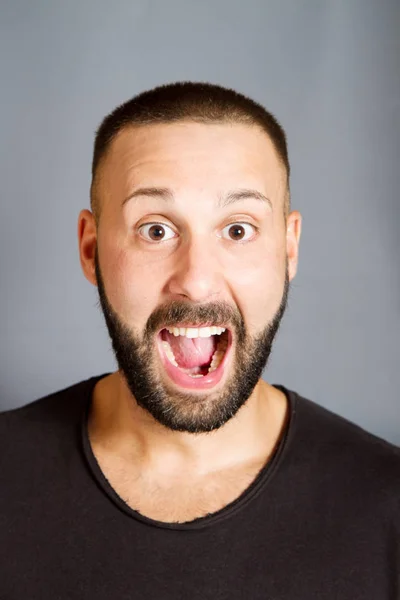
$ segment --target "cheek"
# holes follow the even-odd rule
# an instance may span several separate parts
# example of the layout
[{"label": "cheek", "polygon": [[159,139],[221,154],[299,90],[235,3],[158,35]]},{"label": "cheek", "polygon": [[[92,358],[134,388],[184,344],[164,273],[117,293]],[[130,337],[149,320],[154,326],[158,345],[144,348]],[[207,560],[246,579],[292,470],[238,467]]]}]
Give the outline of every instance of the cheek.
[{"label": "cheek", "polygon": [[102,268],[104,279],[107,283],[106,290],[108,298],[112,306],[124,322],[141,330],[157,303],[159,295],[156,283],[157,279],[157,273],[147,265],[138,263],[132,260],[130,253],[122,250],[118,251],[114,250],[108,254],[108,258]]},{"label": "cheek", "polygon": [[237,261],[224,271],[229,277],[229,284],[236,301],[241,308],[250,329],[258,330],[275,315],[281,301],[285,282],[285,254],[280,250],[271,250],[265,249],[265,253],[258,251],[241,264]]}]

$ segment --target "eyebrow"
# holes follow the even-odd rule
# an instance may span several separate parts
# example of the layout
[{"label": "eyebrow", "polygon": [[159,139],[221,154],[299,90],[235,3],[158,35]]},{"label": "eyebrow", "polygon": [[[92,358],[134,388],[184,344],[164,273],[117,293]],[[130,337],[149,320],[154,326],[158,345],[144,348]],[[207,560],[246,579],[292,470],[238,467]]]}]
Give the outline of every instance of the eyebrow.
[{"label": "eyebrow", "polygon": [[[237,202],[248,199],[254,199],[268,205],[271,210],[273,209],[270,199],[260,192],[256,190],[248,189],[236,189],[238,190],[233,190],[218,198],[217,207],[219,208],[223,208]],[[174,194],[169,188],[151,187],[145,187],[143,188],[139,188],[132,193],[123,201],[122,205],[125,205],[128,201],[142,197],[159,198],[169,203],[174,203]]]},{"label": "eyebrow", "polygon": [[256,190],[248,189],[239,189],[228,192],[225,196],[220,197],[217,204],[218,208],[223,208],[236,202],[248,199],[255,199],[259,201],[268,205],[271,210],[273,209],[270,199],[260,192]]},{"label": "eyebrow", "polygon": [[173,202],[174,198],[173,194],[171,190],[167,188],[151,187],[147,187],[143,188],[139,188],[132,193],[123,201],[122,205],[124,205],[129,201],[137,198],[142,196],[147,197],[160,198],[168,202]]}]

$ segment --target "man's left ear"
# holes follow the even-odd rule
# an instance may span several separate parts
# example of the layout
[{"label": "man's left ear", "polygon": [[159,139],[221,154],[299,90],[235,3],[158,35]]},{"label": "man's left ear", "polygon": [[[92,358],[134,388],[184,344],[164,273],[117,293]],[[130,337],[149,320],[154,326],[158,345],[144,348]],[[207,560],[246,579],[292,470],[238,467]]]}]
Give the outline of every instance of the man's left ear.
[{"label": "man's left ear", "polygon": [[286,231],[286,245],[288,268],[289,282],[296,276],[298,266],[299,246],[302,224],[302,215],[297,211],[292,211],[287,218]]}]

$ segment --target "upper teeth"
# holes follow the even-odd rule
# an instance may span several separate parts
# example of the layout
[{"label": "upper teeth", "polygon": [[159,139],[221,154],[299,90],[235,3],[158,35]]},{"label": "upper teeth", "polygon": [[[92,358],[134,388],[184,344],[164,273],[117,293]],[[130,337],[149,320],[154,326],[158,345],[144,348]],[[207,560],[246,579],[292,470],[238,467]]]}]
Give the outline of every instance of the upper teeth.
[{"label": "upper teeth", "polygon": [[222,334],[226,329],[222,327],[210,326],[212,327],[188,328],[179,328],[177,327],[167,328],[168,332],[176,336],[184,336],[188,338],[194,338],[203,337],[201,338],[209,337],[213,335],[218,335]]}]

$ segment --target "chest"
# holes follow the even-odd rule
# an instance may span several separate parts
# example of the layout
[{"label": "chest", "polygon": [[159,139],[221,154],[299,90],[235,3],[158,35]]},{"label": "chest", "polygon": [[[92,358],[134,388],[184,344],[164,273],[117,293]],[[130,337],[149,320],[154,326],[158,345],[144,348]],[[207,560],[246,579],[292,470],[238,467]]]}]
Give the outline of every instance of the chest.
[{"label": "chest", "polygon": [[120,510],[83,474],[80,486],[77,478],[72,489],[69,481],[63,490],[55,473],[53,479],[41,482],[40,493],[34,497],[30,481],[23,498],[31,497],[28,504],[14,491],[12,504],[2,509],[6,519],[0,522],[0,597],[12,600],[41,600],[45,598],[88,600],[132,600],[189,598],[193,600],[214,600],[218,598],[233,600],[335,600],[395,600],[396,594],[398,544],[379,526],[379,510],[374,514],[355,514],[350,504],[345,512],[343,501],[338,495],[327,519],[329,499],[335,492],[331,488],[320,496],[321,508],[317,512],[306,491],[287,484],[286,492],[278,493],[277,486],[270,485],[237,510],[205,527],[166,528],[148,525]]}]

